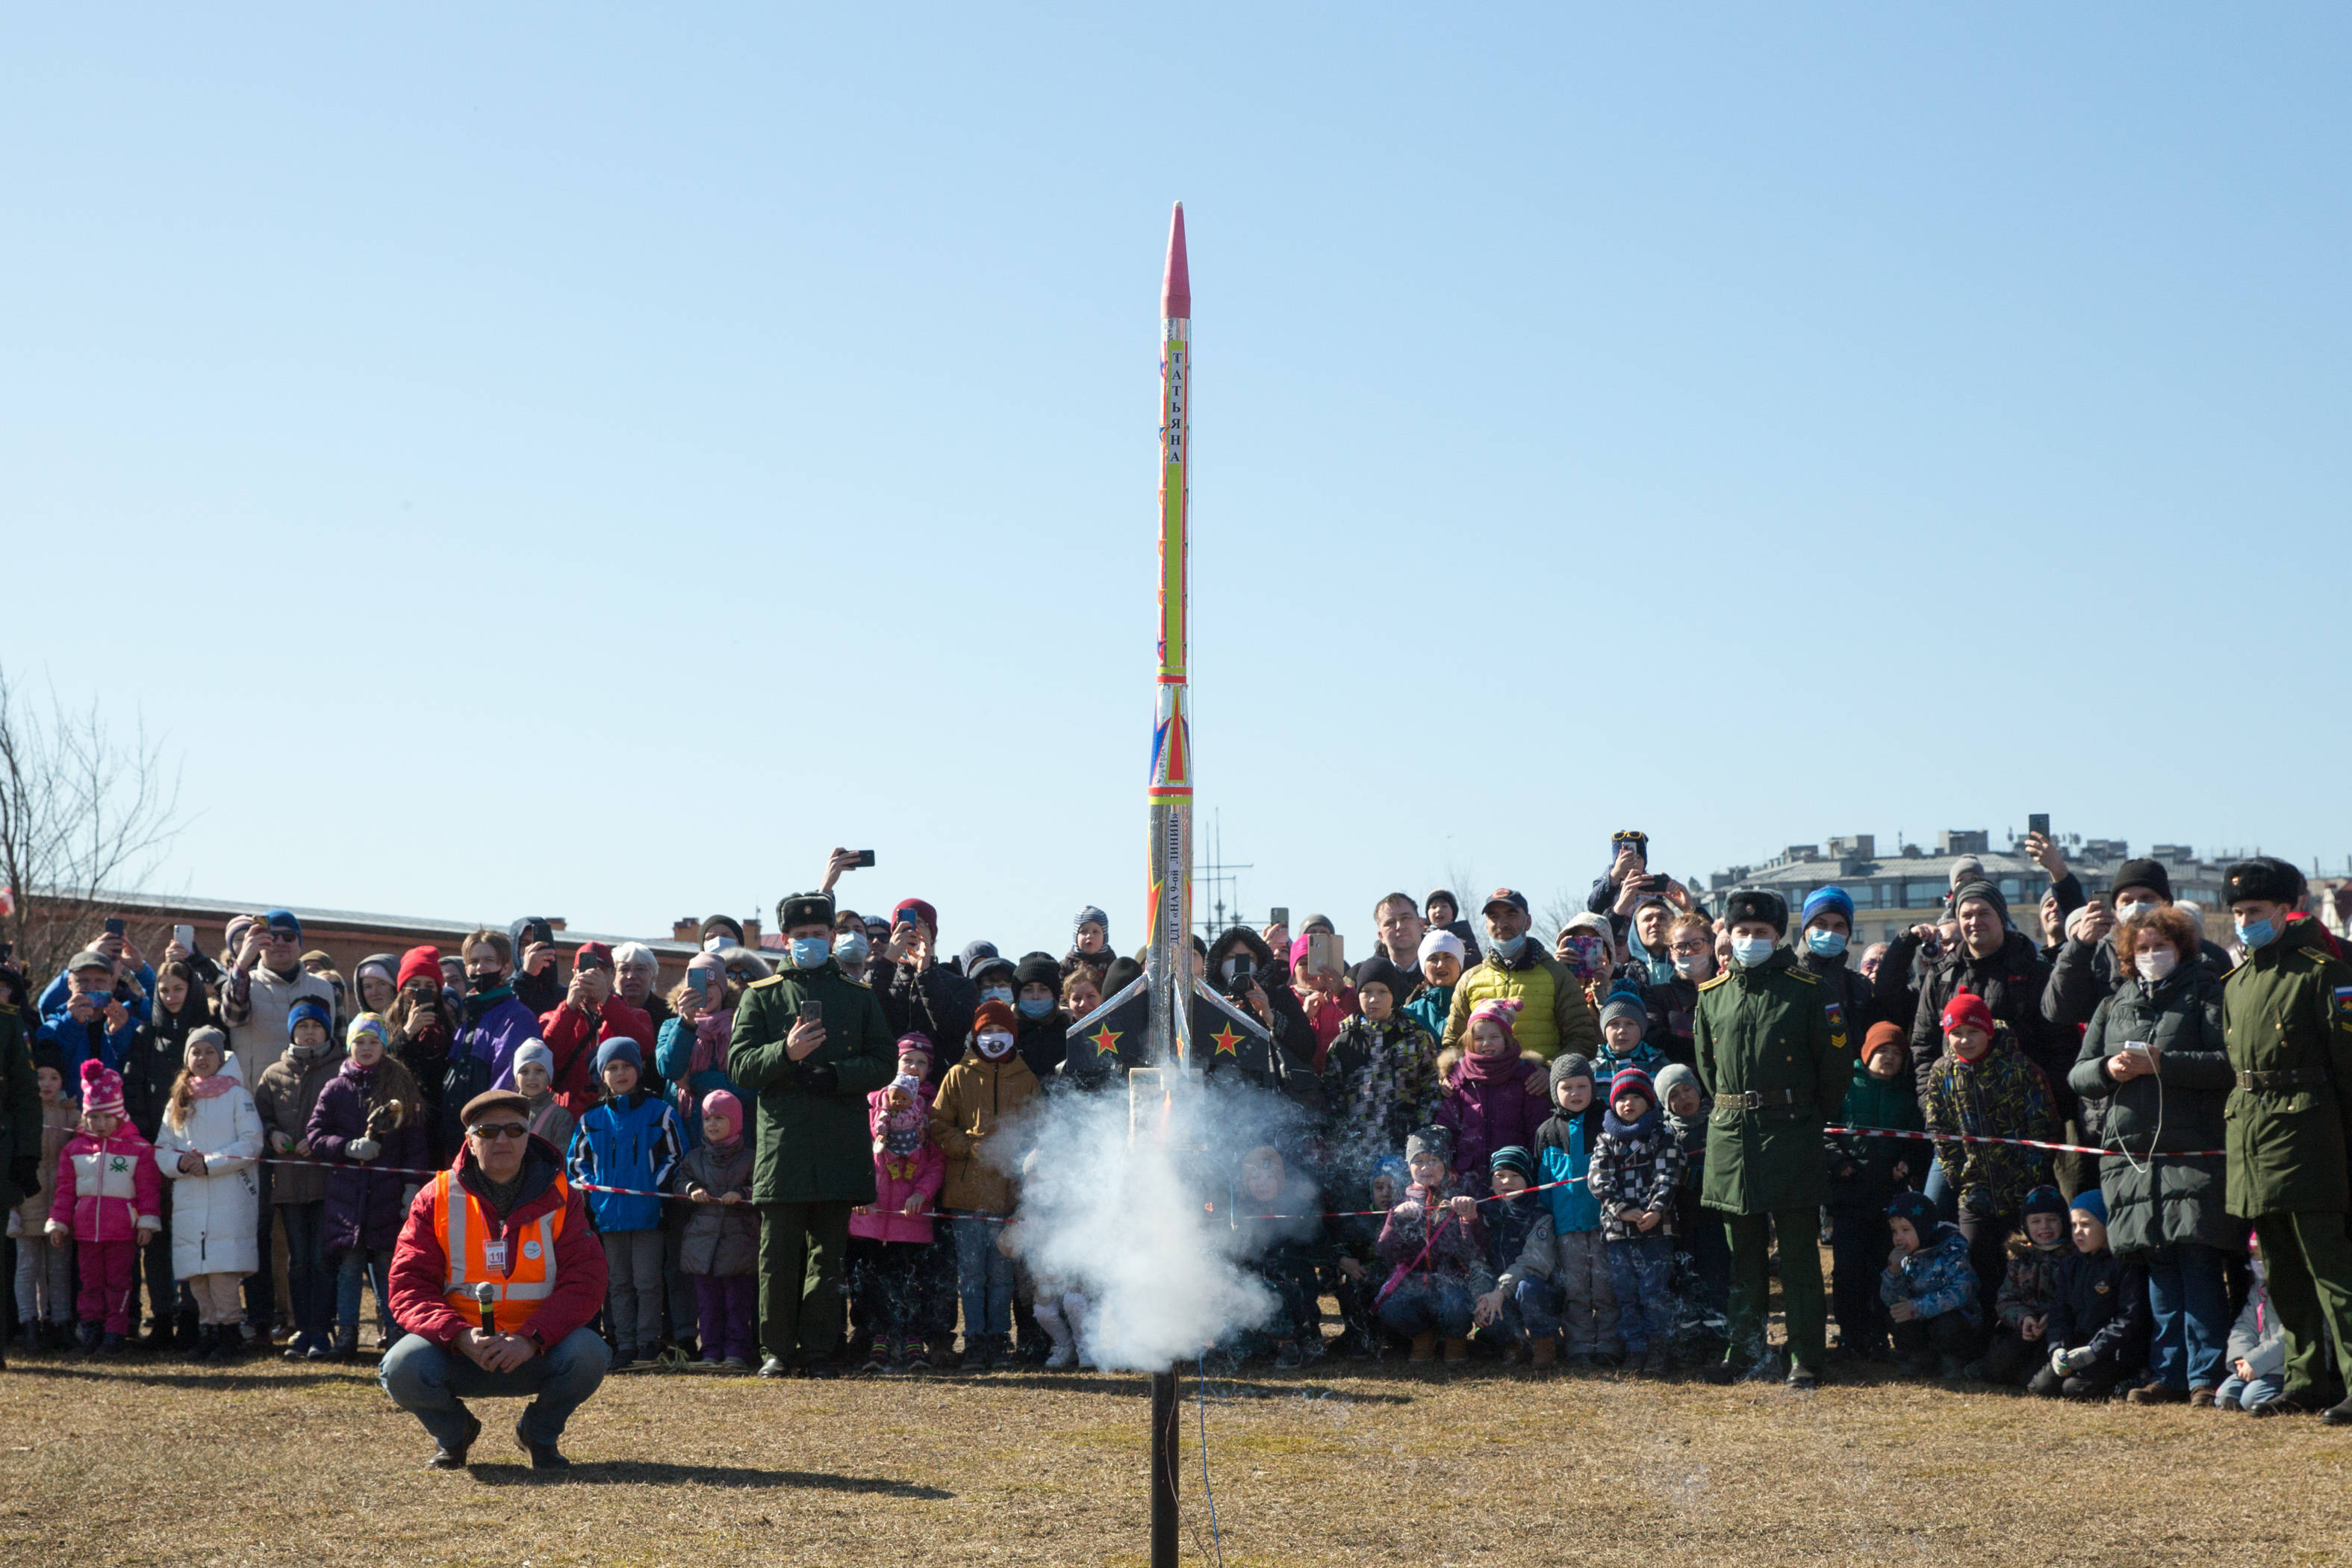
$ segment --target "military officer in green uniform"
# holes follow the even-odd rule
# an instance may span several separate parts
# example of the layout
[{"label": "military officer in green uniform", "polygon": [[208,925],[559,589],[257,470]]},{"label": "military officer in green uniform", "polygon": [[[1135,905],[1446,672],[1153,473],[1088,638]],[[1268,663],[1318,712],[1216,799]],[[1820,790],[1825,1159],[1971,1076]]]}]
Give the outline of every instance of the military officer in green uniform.
[{"label": "military officer in green uniform", "polygon": [[737,1009],[730,1047],[730,1073],[755,1103],[753,1200],[759,1205],[758,1320],[764,1357],[761,1376],[830,1375],[830,1357],[844,1327],[843,1281],[851,1209],[877,1197],[866,1098],[895,1075],[894,1039],[879,1003],[866,985],[845,975],[832,956],[834,906],[829,894],[797,894],[782,901],[778,919],[789,944],[789,967],[747,989]]},{"label": "military officer in green uniform", "polygon": [[11,1210],[32,1194],[40,1184],[42,1121],[40,1103],[26,1022],[12,1005],[0,1001],[0,1207]]},{"label": "military officer in green uniform", "polygon": [[1732,964],[1699,988],[1693,1023],[1698,1078],[1715,1101],[1707,1124],[1701,1204],[1720,1214],[1730,1250],[1729,1341],[1724,1361],[1706,1372],[1708,1381],[1726,1384],[1747,1374],[1763,1362],[1770,1237],[1778,1232],[1791,1387],[1811,1388],[1819,1384],[1825,1349],[1826,1305],[1817,1243],[1820,1208],[1828,1197],[1822,1130],[1842,1104],[1853,1059],[1841,997],[1800,964],[1784,942],[1789,920],[1786,900],[1766,889],[1733,892],[1725,910],[1732,947]]},{"label": "military officer in green uniform", "polygon": [[[2231,866],[2225,876],[2225,896],[2245,955],[2222,984],[2224,1047],[2237,1080],[2224,1109],[2227,1210],[2252,1223],[2261,1246],[2268,1289],[2287,1343],[2284,1385],[2279,1397],[2254,1408],[2260,1415],[2304,1413],[2320,1407],[2327,1378],[2322,1325],[2332,1331],[2342,1371],[2352,1381],[2352,1244],[2347,1240],[2347,1128],[2352,1125],[2352,965],[2336,956],[2326,931],[2315,920],[2296,919],[2306,884],[2292,864],[2262,857]],[[2352,1397],[2326,1411],[2328,1424],[2352,1424]]]}]

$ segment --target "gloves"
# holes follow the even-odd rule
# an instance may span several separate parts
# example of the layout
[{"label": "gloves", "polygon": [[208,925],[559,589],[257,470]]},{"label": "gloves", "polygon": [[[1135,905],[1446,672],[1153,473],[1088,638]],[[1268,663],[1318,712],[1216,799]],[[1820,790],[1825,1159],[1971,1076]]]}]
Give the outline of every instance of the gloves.
[{"label": "gloves", "polygon": [[381,1153],[382,1148],[378,1141],[371,1137],[362,1137],[348,1141],[345,1147],[346,1153],[352,1161],[362,1162],[371,1161]]},{"label": "gloves", "polygon": [[1410,1224],[1419,1221],[1423,1216],[1423,1212],[1422,1205],[1416,1201],[1409,1200],[1398,1205],[1392,1212],[1394,1217],[1402,1223]]},{"label": "gloves", "polygon": [[2085,1347],[2073,1350],[2060,1349],[2053,1352],[2050,1363],[2053,1373],[2064,1376],[2090,1364],[2095,1358],[2095,1353]]},{"label": "gloves", "polygon": [[7,1180],[18,1192],[28,1196],[40,1187],[41,1163],[37,1156],[20,1155],[10,1160],[7,1171]]}]

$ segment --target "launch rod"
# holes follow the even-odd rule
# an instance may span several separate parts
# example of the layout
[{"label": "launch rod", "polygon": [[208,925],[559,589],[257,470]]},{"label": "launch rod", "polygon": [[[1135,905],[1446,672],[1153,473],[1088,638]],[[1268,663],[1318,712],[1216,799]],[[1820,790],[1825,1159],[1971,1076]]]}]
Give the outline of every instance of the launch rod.
[{"label": "launch rod", "polygon": [[1154,1373],[1151,1382],[1151,1434],[1150,1568],[1178,1568],[1177,1436],[1178,1403],[1175,1374],[1171,1370]]}]

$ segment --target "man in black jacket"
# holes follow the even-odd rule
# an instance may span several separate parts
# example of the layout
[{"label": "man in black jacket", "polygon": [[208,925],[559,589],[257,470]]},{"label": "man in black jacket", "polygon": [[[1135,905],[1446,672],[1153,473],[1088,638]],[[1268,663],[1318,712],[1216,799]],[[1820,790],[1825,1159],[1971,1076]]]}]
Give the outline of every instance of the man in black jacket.
[{"label": "man in black jacket", "polygon": [[[2074,1096],[2063,1086],[2074,1055],[2074,1031],[2059,1029],[2045,1019],[2040,1004],[2051,973],[2032,940],[2009,926],[2007,904],[1994,883],[1978,879],[1955,889],[1953,907],[1958,927],[1958,942],[1925,976],[1909,1033],[1916,1087],[1924,1100],[1935,1061],[1943,1055],[1942,1011],[1964,989],[1982,998],[1996,1021],[2006,1024],[2028,1058],[2041,1067],[2050,1082],[2055,1109],[2062,1120],[2074,1115]],[[1882,984],[1896,958],[1891,951],[1880,976]]]}]

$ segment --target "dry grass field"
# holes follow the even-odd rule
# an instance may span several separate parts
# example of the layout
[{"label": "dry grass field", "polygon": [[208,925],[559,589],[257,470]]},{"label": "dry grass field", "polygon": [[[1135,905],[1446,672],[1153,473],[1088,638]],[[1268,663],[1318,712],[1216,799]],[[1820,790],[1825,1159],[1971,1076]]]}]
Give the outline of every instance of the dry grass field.
[{"label": "dry grass field", "polygon": [[[611,1378],[572,1426],[567,1479],[536,1477],[509,1444],[514,1405],[489,1404],[470,1473],[425,1472],[430,1441],[384,1398],[367,1370],[257,1364],[220,1371],[56,1357],[16,1360],[0,1378],[0,1563],[33,1565],[383,1564],[1141,1563],[1144,1551],[1147,1383],[1137,1376],[1036,1373],[772,1384],[696,1373],[635,1373]],[[1481,1363],[1459,1373],[1328,1362],[1314,1372],[1209,1384],[1208,1445],[1224,1562],[1232,1564],[1947,1563],[2104,1565],[2333,1563],[2352,1555],[2352,1431],[2171,1408],[2080,1407],[1887,1383],[1843,1382],[1809,1396],[1768,1384],[1652,1384],[1596,1373],[1538,1377]],[[1188,1561],[1213,1562],[1201,1487],[1194,1382],[1186,1379],[1183,1462]]]}]

